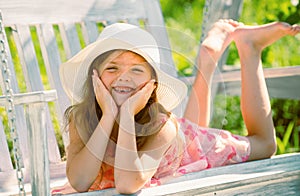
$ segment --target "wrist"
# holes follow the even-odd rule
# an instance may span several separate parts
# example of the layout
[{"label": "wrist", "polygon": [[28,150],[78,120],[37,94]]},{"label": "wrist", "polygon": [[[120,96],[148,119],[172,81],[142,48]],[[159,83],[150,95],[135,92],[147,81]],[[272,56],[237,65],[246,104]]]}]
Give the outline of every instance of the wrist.
[{"label": "wrist", "polygon": [[134,118],[134,114],[128,110],[124,108],[121,108],[120,112],[119,127],[121,132],[125,132],[131,135],[135,135],[135,129],[134,125],[135,121]]},{"label": "wrist", "polygon": [[131,107],[128,106],[128,104],[123,104],[120,109],[120,116],[126,115],[127,116],[134,116],[135,115],[133,110],[129,108]]},{"label": "wrist", "polygon": [[102,120],[103,118],[107,120],[111,119],[115,120],[118,114],[118,112],[114,111],[110,111],[104,112],[104,110],[101,118]]}]

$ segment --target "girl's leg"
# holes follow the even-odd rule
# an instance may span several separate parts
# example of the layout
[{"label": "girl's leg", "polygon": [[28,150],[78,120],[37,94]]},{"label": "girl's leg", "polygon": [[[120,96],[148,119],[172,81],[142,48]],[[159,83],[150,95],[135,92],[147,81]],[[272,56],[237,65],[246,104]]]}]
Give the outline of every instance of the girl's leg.
[{"label": "girl's leg", "polygon": [[270,157],[275,153],[276,147],[275,132],[272,119],[272,115],[268,93],[262,67],[261,57],[261,53],[263,49],[282,37],[286,35],[294,35],[300,31],[299,26],[291,26],[285,23],[276,22],[261,26],[247,27],[249,26],[238,27],[235,31],[233,36],[240,56],[242,85],[241,94],[241,109],[244,121],[248,131],[248,135],[251,145],[251,153],[249,158],[250,160]]},{"label": "girl's leg", "polygon": [[209,126],[210,114],[210,96],[211,82],[213,74],[217,65],[217,62],[224,51],[231,42],[232,40],[232,34],[237,27],[243,24],[236,22],[232,20],[220,20],[215,23],[211,30],[208,33],[208,35],[200,46],[197,61],[197,72],[195,80],[193,84],[189,98],[184,116],[186,118],[193,122],[205,127]]}]

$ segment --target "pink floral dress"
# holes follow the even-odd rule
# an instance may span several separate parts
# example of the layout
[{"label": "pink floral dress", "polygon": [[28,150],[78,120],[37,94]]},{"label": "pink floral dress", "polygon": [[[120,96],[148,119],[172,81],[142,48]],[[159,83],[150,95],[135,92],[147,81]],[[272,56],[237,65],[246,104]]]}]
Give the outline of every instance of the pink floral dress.
[{"label": "pink floral dress", "polygon": [[[237,163],[243,162],[248,159],[250,152],[250,144],[247,137],[234,135],[227,131],[216,129],[199,127],[199,126],[183,118],[177,118],[178,126],[178,135],[166,152],[155,174],[145,185],[145,187],[157,186],[162,184],[173,178],[192,172],[200,171],[205,169]],[[96,179],[88,191],[100,190],[115,187],[114,180],[114,167],[110,164],[106,163],[113,163],[116,144],[111,141],[108,145],[105,157],[105,161],[102,164],[101,169]],[[76,191],[67,183],[64,187],[54,189],[51,194],[64,194],[74,192]]]},{"label": "pink floral dress", "polygon": [[[248,139],[243,136],[234,135],[227,131],[216,129],[199,127],[199,126],[183,118],[178,118],[178,136],[174,141],[165,154],[156,173],[152,178],[144,187],[147,187],[160,185],[171,179],[187,173],[199,171],[209,168],[244,162],[248,159],[250,152],[250,144]],[[90,188],[90,191],[110,188],[114,187],[114,170],[113,166],[106,164],[102,164],[102,167],[96,180]],[[108,148],[114,149],[114,145]]]}]

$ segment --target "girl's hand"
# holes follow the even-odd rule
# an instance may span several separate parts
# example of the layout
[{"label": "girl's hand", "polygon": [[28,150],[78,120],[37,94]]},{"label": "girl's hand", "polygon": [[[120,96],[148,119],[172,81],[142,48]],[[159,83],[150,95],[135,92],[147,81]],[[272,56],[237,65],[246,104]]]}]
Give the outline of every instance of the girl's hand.
[{"label": "girl's hand", "polygon": [[121,109],[125,109],[131,114],[135,115],[143,109],[147,103],[152,93],[155,88],[154,81],[155,83],[155,80],[151,80],[147,83],[139,90],[133,95],[130,97],[122,104]]},{"label": "girl's hand", "polygon": [[103,115],[106,114],[112,114],[114,118],[115,117],[116,117],[118,113],[118,107],[117,107],[115,102],[108,90],[106,88],[102,81],[100,79],[97,71],[95,70],[93,70],[92,80],[93,82],[94,91],[96,98],[97,101],[103,113]]}]

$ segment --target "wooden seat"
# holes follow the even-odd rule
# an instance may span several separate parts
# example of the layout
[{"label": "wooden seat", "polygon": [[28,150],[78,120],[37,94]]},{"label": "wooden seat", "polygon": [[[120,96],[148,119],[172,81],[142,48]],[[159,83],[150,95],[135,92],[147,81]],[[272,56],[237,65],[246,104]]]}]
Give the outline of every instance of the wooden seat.
[{"label": "wooden seat", "polygon": [[[65,162],[60,152],[68,145],[68,135],[61,132],[63,123],[63,112],[71,103],[62,88],[58,74],[59,65],[77,53],[82,48],[88,44],[94,42],[105,25],[120,21],[140,25],[153,34],[161,47],[163,70],[177,78],[176,68],[173,63],[168,37],[158,0],[87,0],[83,1],[65,0],[29,0],[25,1],[15,0],[6,1],[0,0],[0,7],[2,14],[1,24],[6,28],[1,34],[4,45],[1,52],[5,49],[6,55],[1,56],[2,60],[6,58],[10,74],[2,72],[1,76],[3,80],[1,82],[2,95],[0,99],[1,111],[4,115],[0,128],[0,194],[16,194],[19,188],[16,174],[22,173],[26,191],[38,195],[49,194],[49,186],[60,185],[66,181]],[[12,101],[14,105],[15,119],[15,125],[18,139],[15,143],[19,148],[22,155],[21,163],[22,171],[17,172],[12,163],[17,160],[11,158],[8,146],[12,145],[7,138],[17,136],[9,136],[9,108]],[[179,178],[177,183],[142,191],[138,194],[157,194],[164,188],[164,194],[176,194],[169,187],[184,186],[197,178],[205,178],[200,183],[205,182],[206,176],[216,175],[215,171],[222,171],[219,169],[191,174],[192,178],[186,177]],[[223,6],[213,3],[208,15],[211,20],[209,24],[221,17],[237,19],[241,6],[242,1],[234,1],[229,10],[230,5]],[[261,163],[269,162],[268,171],[272,171],[273,163],[286,168],[290,160],[299,160],[299,153],[288,157],[280,157],[271,161],[265,160]],[[254,172],[255,164],[247,163],[248,165],[243,164],[227,167],[226,175],[237,168],[242,170],[249,168],[249,173]],[[232,186],[238,187],[237,182],[229,181],[217,186],[225,189]],[[235,72],[221,73],[235,81],[239,80]],[[290,176],[299,174],[299,166],[292,165],[293,171]],[[291,75],[291,72],[299,74],[299,69],[288,72],[287,77],[298,77],[297,74]],[[7,80],[11,86],[12,92],[6,92]],[[98,195],[107,193],[115,190],[107,190],[94,193]],[[299,91],[293,91],[295,97],[300,98]],[[60,136],[64,144],[58,144]],[[216,185],[206,184],[209,189]],[[184,194],[184,191],[178,190],[178,194]],[[222,5],[227,1],[222,0]],[[208,26],[203,33],[207,32]],[[222,13],[217,15],[212,13]],[[277,74],[282,72],[277,70]]]}]

